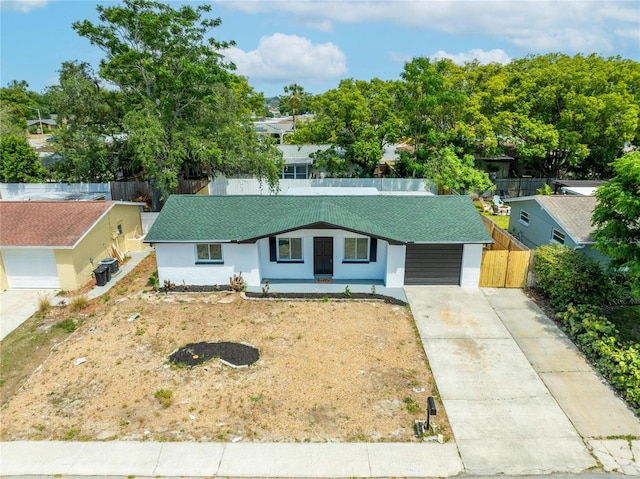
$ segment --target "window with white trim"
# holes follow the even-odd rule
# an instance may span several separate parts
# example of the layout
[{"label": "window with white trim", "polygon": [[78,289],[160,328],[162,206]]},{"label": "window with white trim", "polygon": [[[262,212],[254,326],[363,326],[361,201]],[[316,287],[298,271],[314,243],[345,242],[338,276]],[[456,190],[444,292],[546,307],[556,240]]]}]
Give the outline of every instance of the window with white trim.
[{"label": "window with white trim", "polygon": [[565,234],[559,231],[554,228],[552,231],[552,241],[554,241],[560,244],[564,244],[565,242]]},{"label": "window with white trim", "polygon": [[222,254],[222,245],[219,243],[201,243],[196,245],[196,257],[198,263],[206,263],[213,262],[220,263],[223,261]]},{"label": "window with white trim", "polygon": [[344,261],[369,261],[369,238],[345,238],[344,245]]},{"label": "window with white trim", "polygon": [[308,176],[307,165],[288,165],[284,167],[281,175],[281,179],[307,179]]},{"label": "window with white trim", "polygon": [[523,210],[520,211],[519,222],[521,223],[528,226],[529,224],[529,213]]},{"label": "window with white trim", "polygon": [[278,238],[278,261],[302,261],[302,238],[286,238]]}]

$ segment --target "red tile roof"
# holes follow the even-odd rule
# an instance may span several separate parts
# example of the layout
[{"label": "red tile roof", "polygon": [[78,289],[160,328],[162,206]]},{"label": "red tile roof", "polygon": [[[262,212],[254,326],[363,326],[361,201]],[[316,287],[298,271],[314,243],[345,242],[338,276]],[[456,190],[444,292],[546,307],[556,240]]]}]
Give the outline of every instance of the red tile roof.
[{"label": "red tile roof", "polygon": [[72,247],[96,223],[98,219],[114,205],[113,201],[0,201],[0,246],[25,246]]}]

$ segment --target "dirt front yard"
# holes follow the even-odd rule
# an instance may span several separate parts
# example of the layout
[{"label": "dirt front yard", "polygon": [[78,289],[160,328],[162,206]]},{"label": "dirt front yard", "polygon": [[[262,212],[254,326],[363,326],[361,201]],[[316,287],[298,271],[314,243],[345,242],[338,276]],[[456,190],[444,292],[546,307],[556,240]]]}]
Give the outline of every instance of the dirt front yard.
[{"label": "dirt front yard", "polygon": [[[72,313],[71,306],[57,307],[30,320],[28,334],[49,334],[59,322],[71,319],[78,329],[51,345],[44,343],[46,355],[10,393],[5,394],[0,416],[2,441],[23,439],[253,441],[413,441],[413,420],[424,419],[427,397],[436,393],[422,346],[418,340],[410,308],[376,301],[310,301],[245,299],[239,293],[153,293],[146,282],[155,265],[151,256],[104,296],[92,301],[78,313]],[[260,359],[247,368],[232,368],[215,359],[193,367],[168,362],[169,355],[189,342],[239,342],[259,349]],[[440,400],[435,420],[445,437],[452,436]],[[21,354],[27,362],[31,353],[25,349]]]}]

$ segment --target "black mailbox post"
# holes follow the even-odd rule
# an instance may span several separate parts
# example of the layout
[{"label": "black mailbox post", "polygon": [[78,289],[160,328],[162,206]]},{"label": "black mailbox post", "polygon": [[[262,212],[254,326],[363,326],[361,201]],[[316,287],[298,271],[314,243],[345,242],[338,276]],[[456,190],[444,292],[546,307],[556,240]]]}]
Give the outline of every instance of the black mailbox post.
[{"label": "black mailbox post", "polygon": [[426,430],[428,431],[430,427],[430,416],[432,415],[436,415],[436,408],[434,398],[430,396],[427,400],[427,417]]}]

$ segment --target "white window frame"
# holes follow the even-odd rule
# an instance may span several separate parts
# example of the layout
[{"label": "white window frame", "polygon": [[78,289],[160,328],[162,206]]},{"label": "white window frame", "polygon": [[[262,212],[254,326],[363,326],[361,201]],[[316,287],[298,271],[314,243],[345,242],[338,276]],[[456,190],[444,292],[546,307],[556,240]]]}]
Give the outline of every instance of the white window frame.
[{"label": "white window frame", "polygon": [[[344,244],[343,259],[344,262],[355,262],[353,263],[369,262],[370,258],[370,237],[346,237],[345,236],[343,246]],[[366,242],[366,257],[362,258],[358,257],[358,242]],[[347,258],[347,241],[355,241],[354,250],[354,258]]]},{"label": "white window frame", "polygon": [[529,214],[528,212],[524,210],[520,210],[519,219],[518,221],[522,224],[526,226],[528,226],[530,221]]},{"label": "white window frame", "polygon": [[[303,250],[303,238],[299,237],[277,237],[276,241],[277,241],[276,245],[277,257],[278,262],[303,262],[304,251]],[[300,244],[299,252],[300,250],[300,257],[292,257],[293,248],[291,242],[294,241],[298,241]],[[288,242],[289,257],[281,257],[281,242]]]},{"label": "white window frame", "polygon": [[[196,263],[219,264],[223,263],[223,249],[221,243],[197,243],[195,246]],[[208,258],[200,258],[200,247],[207,246]],[[219,248],[220,252],[219,258],[216,257],[212,258],[212,252],[211,247],[213,246]]]},{"label": "white window frame", "polygon": [[281,179],[308,179],[308,165],[285,165],[282,170]]},{"label": "white window frame", "polygon": [[566,237],[565,233],[554,228],[552,228],[552,232],[551,239],[552,241],[562,245],[566,244],[565,243]]}]

